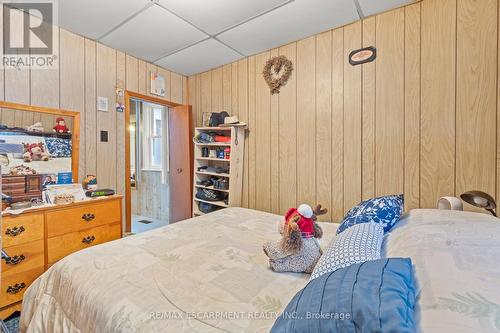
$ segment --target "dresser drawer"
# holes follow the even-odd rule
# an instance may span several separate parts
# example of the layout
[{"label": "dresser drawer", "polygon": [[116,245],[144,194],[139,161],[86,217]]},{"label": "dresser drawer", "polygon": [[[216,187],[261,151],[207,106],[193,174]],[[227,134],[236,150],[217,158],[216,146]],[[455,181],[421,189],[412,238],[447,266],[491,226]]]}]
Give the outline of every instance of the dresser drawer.
[{"label": "dresser drawer", "polygon": [[17,274],[12,275],[8,276],[2,276],[0,293],[0,308],[16,302],[22,300],[23,295],[26,290],[31,284],[35,279],[43,273],[43,267],[39,267],[34,269]]},{"label": "dresser drawer", "polygon": [[6,175],[2,176],[2,186],[4,186],[7,184],[25,184],[25,176],[4,176]]},{"label": "dresser drawer", "polygon": [[10,215],[2,217],[2,237],[3,243],[2,245],[4,248],[12,246],[26,243],[44,238],[44,233],[43,214],[24,214],[19,216],[14,216]]},{"label": "dresser drawer", "polygon": [[44,241],[41,240],[36,241],[4,248],[5,252],[10,256],[10,261],[2,260],[1,263],[1,270],[2,278],[15,274],[30,270],[35,268],[44,266]]},{"label": "dresser drawer", "polygon": [[115,222],[121,222],[121,209],[119,200],[112,200],[108,201],[92,203],[76,207],[47,212],[47,233],[48,237],[51,237],[68,233],[87,229]]},{"label": "dresser drawer", "polygon": [[25,185],[23,184],[5,184],[7,185],[2,184],[2,192],[6,194],[9,193],[24,193],[26,192]]},{"label": "dresser drawer", "polygon": [[121,236],[121,221],[110,225],[106,225],[81,231],[74,232],[59,236],[50,238],[47,241],[47,251],[48,263],[49,265],[72,253],[80,250],[86,248],[120,238]]}]

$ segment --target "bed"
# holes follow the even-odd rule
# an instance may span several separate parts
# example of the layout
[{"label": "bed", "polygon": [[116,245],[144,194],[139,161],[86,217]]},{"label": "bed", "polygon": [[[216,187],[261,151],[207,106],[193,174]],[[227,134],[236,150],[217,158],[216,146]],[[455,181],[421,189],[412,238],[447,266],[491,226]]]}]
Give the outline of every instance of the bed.
[{"label": "bed", "polygon": [[[263,241],[277,239],[277,222],[281,220],[281,216],[240,208],[229,208],[148,232],[84,250],[67,257],[53,266],[28,289],[24,296],[21,320],[21,332],[268,332],[277,316],[297,291],[308,283],[308,274],[275,273],[270,270],[261,248]],[[412,258],[420,291],[418,308],[419,330],[426,332],[492,332],[500,330],[500,269],[497,263],[500,252],[500,222],[486,214],[429,210],[414,210],[404,216],[400,223],[384,240],[385,255]],[[324,234],[323,247],[332,239],[338,224],[323,223]]]},{"label": "bed", "polygon": [[35,170],[39,174],[54,174],[55,171],[62,172],[71,171],[72,165],[72,160],[71,156],[72,148],[71,134],[65,133],[54,133],[50,132],[46,133],[24,131],[20,130],[0,130],[0,139],[7,143],[20,144],[39,144],[43,147],[42,149],[46,154],[50,155],[49,161],[37,161],[25,162],[23,158],[22,154],[8,154],[8,167],[1,168],[2,174],[10,174],[10,168],[20,165],[25,165]]},{"label": "bed", "polygon": [[[268,267],[267,259],[262,250],[262,244],[266,241],[279,239],[277,224],[283,217],[266,213],[239,208],[230,208],[85,250],[65,258],[52,267],[26,291],[23,303],[21,331],[34,332],[242,332],[268,332],[278,313],[295,293],[306,284],[309,274],[274,274]],[[322,223],[325,234],[322,244],[326,246],[335,233],[337,225]],[[219,318],[220,314],[230,318]]]},{"label": "bed", "polygon": [[412,211],[401,219],[384,241],[385,257],[411,257],[416,273],[417,288],[419,292],[416,313],[419,331],[424,332],[452,332],[456,333],[483,332],[500,332],[500,220],[488,214],[447,210],[420,209]]}]

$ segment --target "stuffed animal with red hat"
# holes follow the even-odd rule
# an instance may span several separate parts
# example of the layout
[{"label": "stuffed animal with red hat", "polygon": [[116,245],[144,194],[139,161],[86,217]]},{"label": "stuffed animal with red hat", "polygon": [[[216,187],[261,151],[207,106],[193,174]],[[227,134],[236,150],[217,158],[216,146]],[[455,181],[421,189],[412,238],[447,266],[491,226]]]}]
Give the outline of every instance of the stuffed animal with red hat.
[{"label": "stuffed animal with red hat", "polygon": [[278,241],[268,242],[263,245],[264,253],[268,256],[270,267],[276,272],[300,272],[311,273],[322,254],[318,239],[322,237],[323,232],[317,221],[317,216],[322,215],[327,213],[327,209],[322,209],[320,204],[313,210],[309,205],[303,204],[296,208],[290,208],[285,215],[284,221],[280,223],[279,228],[282,238]]},{"label": "stuffed animal with red hat", "polygon": [[57,133],[69,133],[70,131],[68,127],[66,126],[64,118],[60,117],[59,116],[56,120],[56,124],[53,128],[53,131]]}]

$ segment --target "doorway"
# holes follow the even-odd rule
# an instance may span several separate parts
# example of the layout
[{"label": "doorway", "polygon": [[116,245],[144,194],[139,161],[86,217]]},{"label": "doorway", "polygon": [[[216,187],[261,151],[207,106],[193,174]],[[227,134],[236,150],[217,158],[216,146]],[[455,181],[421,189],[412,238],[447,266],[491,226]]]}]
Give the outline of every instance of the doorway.
[{"label": "doorway", "polygon": [[189,107],[172,103],[147,96],[126,92],[126,172],[126,232],[138,233],[152,230],[190,217],[191,207],[190,150]]},{"label": "doorway", "polygon": [[168,117],[169,107],[133,98],[130,101],[130,177],[131,199],[131,233],[138,233],[167,225],[169,221],[169,195],[168,168],[169,164],[168,149]]}]

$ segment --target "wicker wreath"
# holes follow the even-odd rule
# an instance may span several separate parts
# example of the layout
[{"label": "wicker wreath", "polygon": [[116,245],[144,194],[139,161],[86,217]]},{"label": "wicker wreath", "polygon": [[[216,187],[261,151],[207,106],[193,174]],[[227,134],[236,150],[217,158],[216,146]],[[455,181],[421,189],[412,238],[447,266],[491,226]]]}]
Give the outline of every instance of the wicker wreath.
[{"label": "wicker wreath", "polygon": [[266,82],[270,88],[271,94],[276,94],[280,92],[280,88],[286,84],[290,77],[292,73],[293,69],[293,65],[291,61],[284,56],[277,56],[269,59],[266,63],[262,74]]}]

